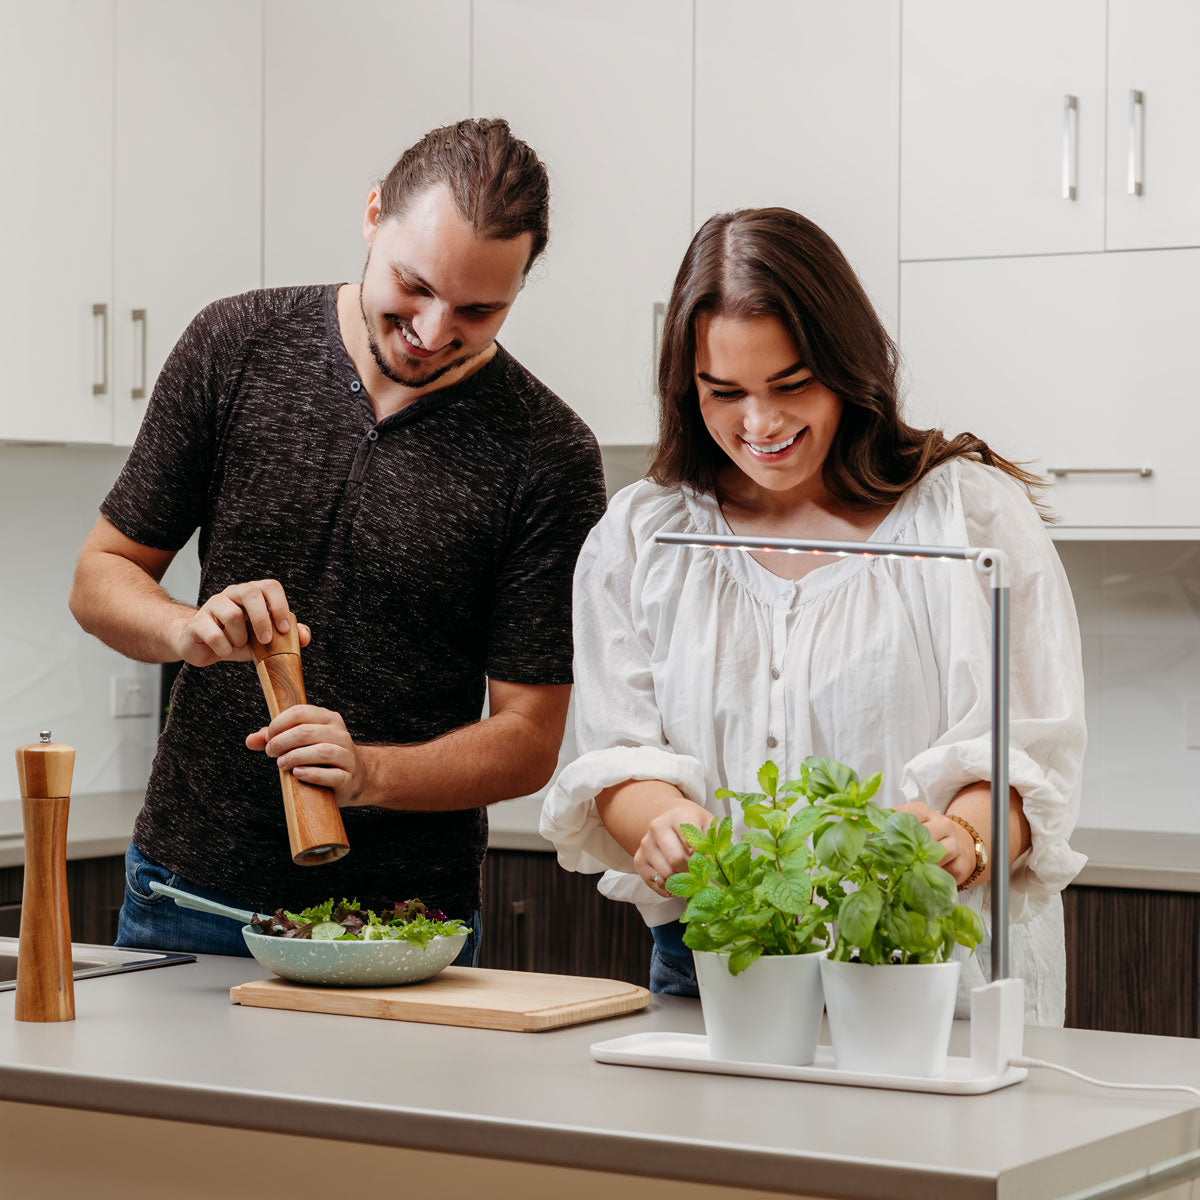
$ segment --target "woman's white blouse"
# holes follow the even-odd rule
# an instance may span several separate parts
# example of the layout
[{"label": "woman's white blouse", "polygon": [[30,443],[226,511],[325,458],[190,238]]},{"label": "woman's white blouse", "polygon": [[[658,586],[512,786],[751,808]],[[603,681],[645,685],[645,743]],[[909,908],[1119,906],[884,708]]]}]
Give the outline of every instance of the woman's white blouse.
[{"label": "woman's white blouse", "polygon": [[[612,898],[636,903],[651,927],[678,918],[683,902],[659,897],[634,874],[632,859],[600,824],[593,798],[606,787],[632,779],[663,779],[718,816],[730,815],[729,802],[714,799],[716,789],[757,790],[757,768],[771,758],[784,778],[794,778],[807,755],[829,756],[866,775],[885,772],[879,802],[888,807],[917,799],[942,812],[965,784],[990,779],[990,588],[970,563],[857,557],[834,559],[795,582],[776,577],[744,552],[655,545],[659,531],[729,533],[714,497],[642,481],[619,492],[581,550],[574,581],[575,713],[579,758],[563,770],[545,799],[540,827],[566,869],[605,873],[599,889]],[[1067,578],[1045,528],[1023,489],[1002,472],[958,457],[929,473],[903,496],[871,537],[871,542],[995,546],[1008,554],[1011,590],[1010,683],[1010,784],[1020,793],[1032,833],[1032,847],[1012,867],[1010,965],[1025,980],[1027,1021],[1061,1025],[1066,1001],[1061,892],[1087,860],[1067,845],[1078,816],[1085,735],[1080,638]],[[991,948],[987,942],[963,966],[959,1010],[987,973]],[[988,919],[989,888],[978,885],[961,896]],[[735,830],[741,830],[741,808],[734,802]]]}]

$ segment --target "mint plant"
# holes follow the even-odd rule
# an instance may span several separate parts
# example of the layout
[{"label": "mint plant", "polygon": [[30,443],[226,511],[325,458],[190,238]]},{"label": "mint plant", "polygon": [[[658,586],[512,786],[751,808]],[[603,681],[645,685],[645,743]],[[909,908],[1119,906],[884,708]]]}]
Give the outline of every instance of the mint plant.
[{"label": "mint plant", "polygon": [[801,779],[780,784],[777,765],[769,761],[757,772],[761,793],[743,793],[722,789],[715,792],[718,798],[736,799],[742,806],[746,829],[741,841],[734,843],[731,816],[713,822],[706,833],[687,823],[680,827],[693,851],[686,871],[670,876],[665,885],[672,894],[686,898],[684,943],[694,950],[728,953],[730,974],[738,975],[763,955],[793,955],[821,950],[827,943],[830,912],[814,901],[814,882],[810,872],[815,863],[810,837],[823,819],[820,810],[808,804],[792,812],[798,802],[808,799]]},{"label": "mint plant", "polygon": [[837,923],[830,959],[874,964],[943,962],[956,943],[974,951],[985,935],[981,919],[970,907],[957,903],[954,880],[938,864],[946,850],[915,816],[883,809],[873,801],[884,777],[878,773],[862,781],[852,768],[828,758],[810,757],[802,764],[800,778],[780,784],[778,766],[768,760],[758,772],[759,794],[717,790],[717,798],[736,800],[742,806],[746,830],[735,844],[730,816],[713,822],[705,834],[689,823],[680,827],[693,852],[686,871],[671,876],[665,885],[672,894],[686,899],[684,943],[694,950],[729,954],[729,971],[737,976],[761,956],[812,953],[829,944],[829,927]]},{"label": "mint plant", "polygon": [[957,943],[973,952],[985,937],[982,921],[972,909],[957,902],[954,879],[938,865],[946,848],[933,840],[926,826],[912,814],[885,810],[872,802],[883,776],[876,775],[862,783],[852,769],[828,759],[809,758],[802,767],[801,787],[820,816],[813,835],[817,866],[813,874],[815,894],[824,901],[836,925],[836,939],[829,958],[835,961],[857,960],[868,965],[943,962]]}]

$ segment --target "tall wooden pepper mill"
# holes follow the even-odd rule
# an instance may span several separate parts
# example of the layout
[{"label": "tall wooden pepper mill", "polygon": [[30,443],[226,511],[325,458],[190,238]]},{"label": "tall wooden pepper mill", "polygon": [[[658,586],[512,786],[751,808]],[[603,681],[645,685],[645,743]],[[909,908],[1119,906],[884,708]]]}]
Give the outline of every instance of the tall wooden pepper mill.
[{"label": "tall wooden pepper mill", "polygon": [[[281,767],[279,773],[292,858],[297,865],[317,865],[335,861],[348,853],[349,847],[339,809],[331,789],[302,782]],[[307,703],[301,663],[298,625],[295,615],[289,612],[289,631],[284,635],[274,628],[272,642],[264,644],[252,636],[251,645],[259,677],[272,719],[292,705]]]},{"label": "tall wooden pepper mill", "polygon": [[22,746],[15,753],[22,800],[25,847],[25,859],[14,1018],[34,1022],[70,1021],[75,1018],[69,914],[66,881],[66,842],[69,802],[75,752],[71,746],[52,743],[50,731],[42,731],[39,742]]}]

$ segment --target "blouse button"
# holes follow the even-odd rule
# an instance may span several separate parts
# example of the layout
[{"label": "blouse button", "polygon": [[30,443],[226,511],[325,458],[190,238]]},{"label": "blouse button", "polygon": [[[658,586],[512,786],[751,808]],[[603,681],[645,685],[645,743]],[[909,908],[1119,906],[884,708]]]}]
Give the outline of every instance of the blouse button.
[{"label": "blouse button", "polygon": [[373,429],[368,432],[367,437],[372,442],[377,440],[379,436],[378,430]]},{"label": "blouse button", "polygon": [[773,748],[777,746],[777,739],[773,736],[769,736],[766,741],[768,747]]},{"label": "blouse button", "polygon": [[354,393],[360,392],[361,387],[361,383],[355,379],[350,385],[350,390]]},{"label": "blouse button", "polygon": [[776,666],[771,669],[771,675],[772,679],[777,680],[780,678],[781,672]]}]

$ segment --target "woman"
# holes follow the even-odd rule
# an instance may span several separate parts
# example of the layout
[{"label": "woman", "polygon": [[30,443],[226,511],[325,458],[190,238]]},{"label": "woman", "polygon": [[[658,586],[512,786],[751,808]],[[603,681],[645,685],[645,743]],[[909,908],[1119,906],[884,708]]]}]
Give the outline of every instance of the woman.
[{"label": "woman", "polygon": [[[787,209],[719,214],[701,227],[684,258],[668,309],[659,372],[660,432],[648,478],[620,492],[585,543],[575,574],[575,706],[580,758],[563,771],[545,802],[541,827],[568,869],[606,872],[600,891],[637,904],[654,935],[651,990],[695,995],[695,971],[677,919],[683,908],[662,883],[688,861],[681,823],[703,826],[731,811],[713,792],[748,788],[766,758],[792,778],[807,755],[831,756],[865,775],[886,772],[879,801],[914,812],[948,849],[942,863],[987,921],[990,868],[982,869],[975,838],[990,848],[990,646],[988,585],[964,563],[765,554],[655,546],[658,531],[753,534],[877,542],[995,546],[1007,551],[1011,568],[1010,963],[1026,982],[1027,1020],[1061,1026],[1066,1002],[1061,891],[1085,861],[1066,844],[1077,817],[1085,733],[1079,634],[1066,577],[1033,501],[1034,478],[967,433],[953,439],[905,424],[897,406],[897,353],[846,259],[821,229]],[[963,968],[959,1007],[986,976],[988,943]]]}]

